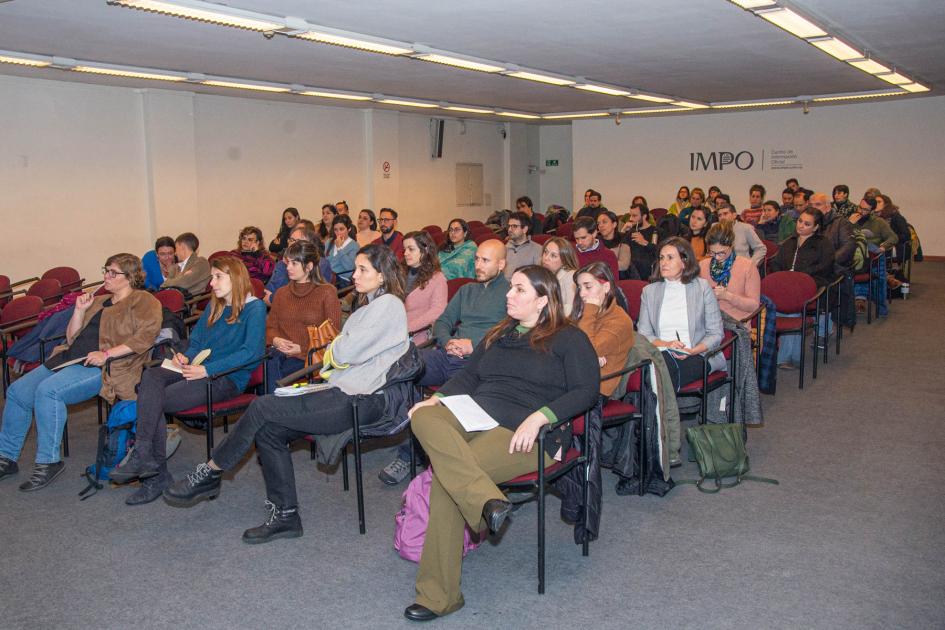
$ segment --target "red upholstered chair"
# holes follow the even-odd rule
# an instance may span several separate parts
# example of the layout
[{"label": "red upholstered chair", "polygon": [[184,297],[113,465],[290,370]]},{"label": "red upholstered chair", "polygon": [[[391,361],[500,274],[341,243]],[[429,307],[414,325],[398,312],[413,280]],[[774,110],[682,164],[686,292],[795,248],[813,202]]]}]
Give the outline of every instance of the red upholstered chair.
[{"label": "red upholstered chair", "polygon": [[490,231],[488,232],[480,232],[472,234],[472,239],[478,246],[487,241],[498,238],[495,233]]},{"label": "red upholstered chair", "polygon": [[[709,393],[726,385],[730,388],[727,403],[728,423],[734,422],[735,375],[737,368],[737,348],[735,344],[736,336],[731,331],[725,330],[722,343],[716,348],[706,353],[702,378],[680,387],[676,397],[700,397],[700,408],[699,423],[704,424],[707,420],[707,397]],[[726,359],[731,362],[729,370],[709,371],[709,358],[721,352]]]},{"label": "red upholstered chair", "polygon": [[435,238],[437,234],[444,234],[443,230],[439,226],[431,224],[421,228],[421,231],[425,231],[432,237],[430,238]]},{"label": "red upholstered chair", "polygon": [[459,289],[462,286],[471,282],[475,282],[477,280],[470,278],[455,278],[447,281],[448,291],[448,300],[451,300]]},{"label": "red upholstered chair", "polygon": [[[267,388],[267,376],[264,367],[268,354],[248,362],[207,378],[206,383],[206,403],[172,414],[189,426],[204,426],[206,433],[206,440],[207,456],[209,460],[214,445],[213,424],[215,418],[223,417],[224,433],[228,433],[228,420],[230,416],[243,412],[258,396],[257,390],[261,387],[264,393]],[[214,401],[211,386],[214,381],[253,365],[255,366],[246,389],[241,393],[231,399],[220,401]]]},{"label": "red upholstered chair", "polygon": [[232,257],[236,258],[237,257],[232,251],[224,250],[220,250],[211,254],[208,258],[208,262],[211,262],[219,258],[228,257]]},{"label": "red upholstered chair", "polygon": [[26,295],[39,297],[43,302],[44,306],[50,306],[55,304],[62,299],[64,293],[58,280],[50,278],[46,279],[41,279],[32,284],[26,293]]},{"label": "red upholstered chair", "polygon": [[0,309],[8,303],[9,303],[12,298],[12,290],[10,278],[5,275],[0,275]]},{"label": "red upholstered chair", "polygon": [[544,225],[546,218],[545,214],[537,213],[538,212],[534,213],[534,216],[538,217],[538,218],[542,225]]},{"label": "red upholstered chair", "polygon": [[769,240],[764,240],[762,241],[766,248],[766,253],[764,259],[760,265],[759,271],[762,277],[767,274],[768,268],[771,260],[774,259],[778,252],[780,247],[776,242]]},{"label": "red upholstered chair", "polygon": [[540,234],[530,237],[534,242],[540,245],[544,245],[553,235],[545,234]]},{"label": "red upholstered chair", "polygon": [[858,284],[867,283],[868,290],[867,295],[867,323],[871,325],[874,308],[878,309],[878,296],[874,296],[874,281],[878,273],[879,253],[872,253],[870,257],[868,269],[864,272],[854,275],[853,280],[854,284]]},{"label": "red upholstered chair", "polygon": [[77,290],[81,287],[84,280],[74,268],[64,266],[62,267],[55,267],[47,271],[42,275],[41,279],[54,279],[59,281],[63,293],[66,293]]},{"label": "red upholstered chair", "polygon": [[665,208],[654,208],[650,210],[650,214],[654,223],[654,224],[658,224],[661,219],[668,214],[668,210]]},{"label": "red upholstered chair", "polygon": [[486,227],[488,229],[484,222],[477,220],[467,220],[467,225],[472,232],[476,228],[482,228]]},{"label": "red upholstered chair", "polygon": [[623,293],[627,300],[629,309],[628,313],[636,326],[639,319],[641,306],[642,292],[648,283],[642,280],[618,280],[617,284]]},{"label": "red upholstered chair", "polygon": [[178,291],[171,289],[165,289],[155,293],[154,297],[161,303],[162,307],[166,308],[176,315],[183,316],[186,310],[183,295]]},{"label": "red upholstered chair", "polygon": [[555,231],[555,235],[569,240],[573,240],[573,220],[570,220],[565,223],[561,224]]},{"label": "red upholstered chair", "polygon": [[[497,485],[505,493],[516,493],[531,492],[538,502],[538,593],[543,594],[545,590],[545,497],[548,485],[574,468],[579,467],[583,470],[581,478],[585,506],[589,499],[587,478],[589,463],[586,453],[588,453],[585,428],[588,418],[586,414],[575,418],[544,425],[540,430],[533,452],[537,454],[538,467],[535,472],[525,474]],[[543,464],[545,438],[548,432],[567,423],[572,423],[572,434],[579,437],[582,443],[582,448],[569,448],[560,461],[546,467]],[[582,555],[587,556],[589,552],[589,538],[585,535],[582,545]],[[588,509],[583,511],[584,531],[587,532]],[[523,500],[531,500],[532,496]]]},{"label": "red upholstered chair", "polygon": [[[643,392],[648,380],[648,370],[652,362],[649,358],[625,367],[621,370],[602,376],[601,380],[605,381],[615,377],[629,375],[626,379],[623,390],[616,399],[612,398],[605,401],[602,412],[602,429],[610,428],[634,420],[639,422],[640,429],[638,447],[638,456],[640,464],[640,471],[644,470],[646,459],[646,429],[644,424],[645,408],[645,398]],[[634,404],[629,401],[630,397],[635,394],[639,396],[639,404]],[[639,483],[639,495],[643,496],[645,492],[645,484]]]},{"label": "red upholstered chair", "polygon": [[0,343],[2,343],[2,352],[0,356],[3,360],[2,375],[2,386],[4,398],[11,379],[10,371],[13,361],[7,354],[10,346],[17,340],[31,331],[38,321],[37,317],[43,308],[43,300],[37,296],[20,296],[9,302],[0,312]]},{"label": "red upholstered chair", "polygon": [[260,280],[256,278],[250,278],[254,296],[258,299],[262,299],[264,295],[265,291],[265,287],[264,283]]},{"label": "red upholstered chair", "polygon": [[447,236],[444,232],[440,232],[435,234],[431,235],[431,237],[436,245],[437,248],[441,248],[447,242]]},{"label": "red upholstered chair", "polygon": [[[813,335],[817,335],[817,323],[820,313],[820,298],[825,288],[818,288],[812,277],[802,272],[782,271],[769,274],[762,279],[761,293],[769,298],[774,303],[779,314],[796,315],[796,317],[776,317],[776,333],[778,337],[786,335],[801,335],[799,381],[799,388],[803,389],[807,334],[808,329],[812,329]],[[817,375],[817,360],[818,348],[815,342],[812,374],[815,379]]]}]

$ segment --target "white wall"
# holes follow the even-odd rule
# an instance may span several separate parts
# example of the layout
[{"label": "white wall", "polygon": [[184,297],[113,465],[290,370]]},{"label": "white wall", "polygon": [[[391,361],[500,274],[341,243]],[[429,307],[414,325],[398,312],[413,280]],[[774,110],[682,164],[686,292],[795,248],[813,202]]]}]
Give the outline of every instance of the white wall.
[{"label": "white wall", "polygon": [[[194,231],[200,237],[202,253],[234,248],[239,227],[258,224],[267,239],[274,235],[283,207],[296,206],[306,218],[319,219],[321,204],[346,198],[351,208],[391,206],[401,212],[400,228],[405,231],[431,223],[444,224],[455,215],[484,218],[510,196],[510,168],[524,172],[528,153],[510,160],[508,145],[495,122],[447,120],[442,159],[430,158],[429,116],[159,90],[143,90],[0,76],[0,191],[0,216],[7,227],[1,273],[18,280],[62,263],[74,266],[88,279],[97,281],[104,258],[117,251],[145,252],[157,235]],[[485,207],[458,209],[455,204],[455,163],[476,162],[484,164]],[[383,162],[390,163],[389,177],[384,177]]]},{"label": "white wall", "polygon": [[[536,205],[543,214],[549,205],[554,204],[563,206],[571,210],[573,194],[572,187],[572,129],[570,125],[548,125],[540,127],[540,148],[539,165],[541,169],[540,186],[540,195],[535,200]],[[558,160],[558,166],[546,166],[547,160]],[[579,205],[573,207],[578,209],[583,205],[583,196]]]},{"label": "white wall", "polygon": [[[577,121],[573,122],[574,202],[579,208],[584,188],[595,188],[604,194],[604,205],[623,212],[635,194],[644,194],[652,208],[670,205],[680,184],[707,188],[714,183],[731,196],[738,209],[747,207],[748,187],[757,182],[768,188],[768,197],[779,200],[786,178],[796,176],[802,186],[829,194],[835,184],[846,183],[857,200],[866,188],[874,185],[890,196],[919,232],[926,255],[945,255],[945,213],[941,210],[945,192],[945,97],[936,97],[816,108],[804,116],[800,110],[748,112],[629,120],[626,116],[619,127],[611,121]],[[743,171],[730,164],[720,171],[691,171],[690,153],[751,151],[755,165]],[[795,151],[796,159],[787,161],[802,168],[791,170],[772,168],[772,151]],[[742,156],[741,165],[746,166],[749,158]]]}]

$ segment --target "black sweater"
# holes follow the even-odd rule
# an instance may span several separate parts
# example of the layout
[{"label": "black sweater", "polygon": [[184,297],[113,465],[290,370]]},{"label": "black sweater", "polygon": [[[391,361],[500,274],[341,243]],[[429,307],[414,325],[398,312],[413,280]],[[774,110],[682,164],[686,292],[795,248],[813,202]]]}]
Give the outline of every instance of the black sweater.
[{"label": "black sweater", "polygon": [[798,250],[798,236],[794,235],[783,242],[775,258],[771,260],[769,264],[774,271],[796,271],[806,273],[813,277],[818,287],[827,285],[835,279],[834,264],[834,249],[830,240],[818,233],[809,237]]},{"label": "black sweater", "polygon": [[[576,327],[569,325],[559,331],[548,343],[548,352],[537,351],[529,345],[529,333],[519,334],[513,330],[497,340],[487,350],[481,342],[467,361],[466,366],[441,387],[438,393],[445,396],[468,394],[503,427],[515,431],[525,418],[536,411],[546,407],[558,420],[568,419],[583,413],[595,405],[598,395],[600,374],[596,352],[585,334]],[[566,451],[570,444],[570,427],[551,433],[546,443],[546,452],[553,457],[560,447]]]},{"label": "black sweater", "polygon": [[656,228],[652,226],[648,226],[638,230],[647,242],[647,245],[639,245],[632,237],[632,233],[626,233],[624,237],[630,246],[632,264],[635,266],[640,278],[646,280],[653,274],[653,265],[657,256],[657,245],[654,241],[654,235],[656,235]]}]

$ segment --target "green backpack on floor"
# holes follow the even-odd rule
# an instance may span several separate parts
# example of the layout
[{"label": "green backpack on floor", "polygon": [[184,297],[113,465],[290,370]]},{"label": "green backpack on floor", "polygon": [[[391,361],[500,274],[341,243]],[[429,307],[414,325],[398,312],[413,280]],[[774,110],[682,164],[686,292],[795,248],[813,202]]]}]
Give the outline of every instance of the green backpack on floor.
[{"label": "green backpack on floor", "polygon": [[[691,452],[699,466],[700,472],[700,480],[683,480],[676,482],[681,484],[688,483],[695,484],[700,491],[707,493],[717,493],[722,489],[736,486],[743,480],[751,480],[779,485],[779,482],[773,479],[748,475],[750,467],[743,437],[743,424],[704,424],[688,428],[687,437]],[[715,480],[715,489],[709,489],[705,487],[706,478]],[[725,484],[722,479],[735,477],[734,481]]]}]

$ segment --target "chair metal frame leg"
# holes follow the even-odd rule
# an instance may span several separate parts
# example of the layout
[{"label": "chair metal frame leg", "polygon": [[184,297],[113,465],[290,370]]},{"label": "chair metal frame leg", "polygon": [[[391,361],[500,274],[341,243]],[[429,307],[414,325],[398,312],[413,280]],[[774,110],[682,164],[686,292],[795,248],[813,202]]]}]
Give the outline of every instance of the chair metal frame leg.
[{"label": "chair metal frame leg", "polygon": [[353,402],[353,433],[352,440],[354,453],[356,486],[357,501],[359,524],[359,531],[362,535],[366,533],[363,488],[363,474],[361,457],[360,432],[358,401],[357,396]]},{"label": "chair metal frame leg", "polygon": [[538,546],[538,594],[545,594],[545,478],[545,468],[543,458],[545,452],[544,445],[544,435],[540,433],[538,443]]}]

